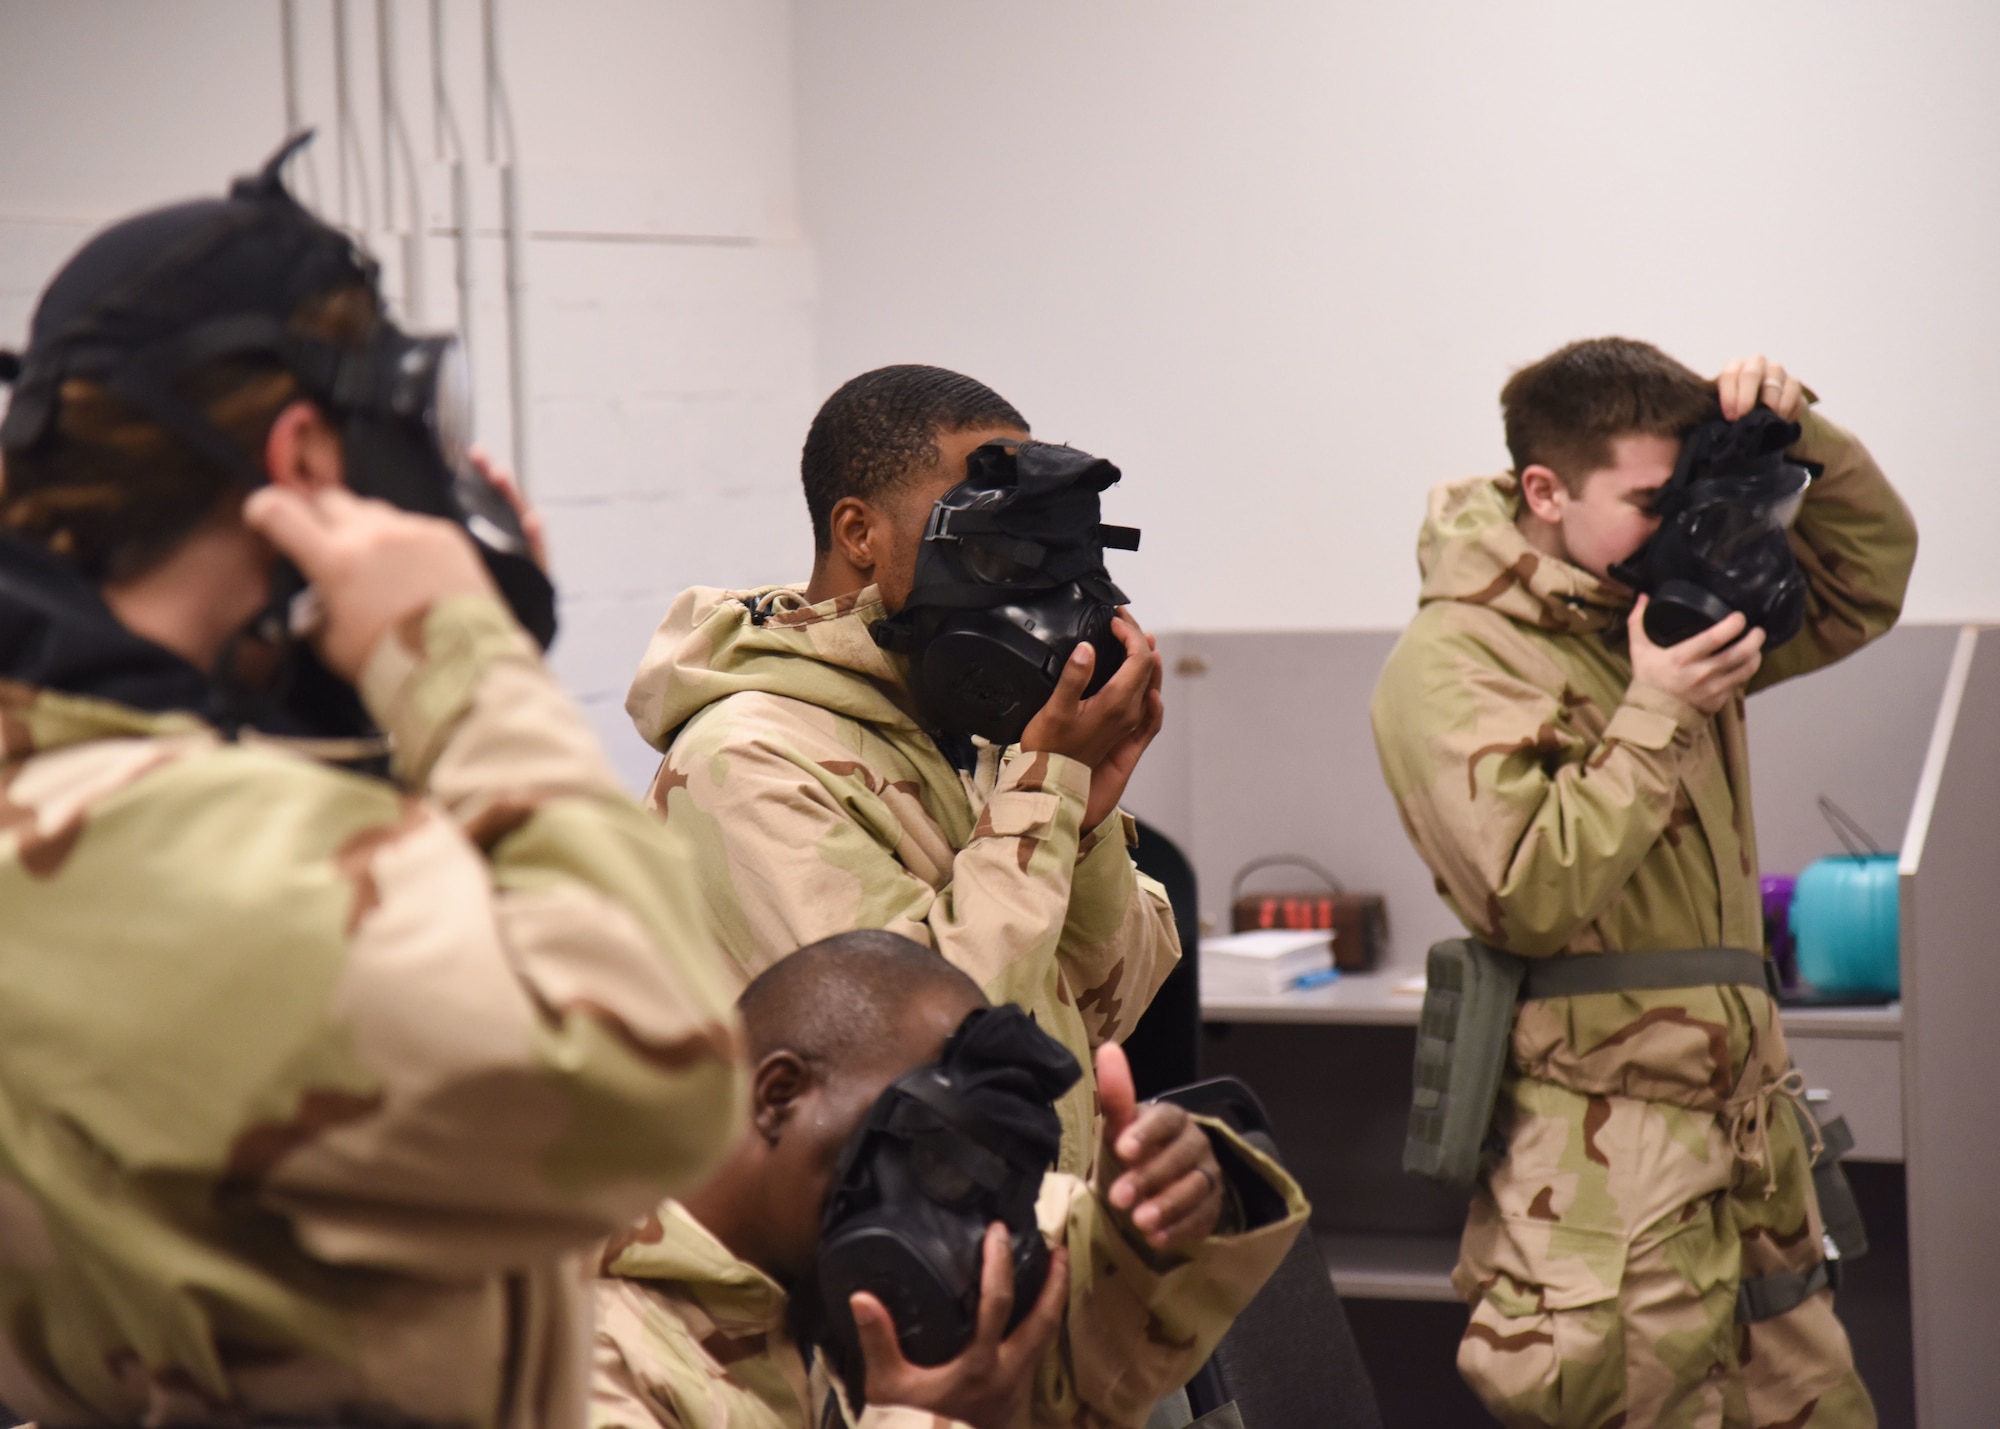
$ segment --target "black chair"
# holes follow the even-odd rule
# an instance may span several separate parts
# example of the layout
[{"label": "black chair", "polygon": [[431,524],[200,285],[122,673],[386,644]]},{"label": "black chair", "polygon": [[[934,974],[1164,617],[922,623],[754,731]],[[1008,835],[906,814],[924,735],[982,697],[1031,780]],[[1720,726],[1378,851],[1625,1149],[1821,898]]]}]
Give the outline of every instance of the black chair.
[{"label": "black chair", "polygon": [[1169,1088],[1185,1086],[1200,1079],[1200,1014],[1198,960],[1199,923],[1196,879],[1191,863],[1172,841],[1143,821],[1138,821],[1139,841],[1132,856],[1138,870],[1161,883],[1165,888],[1181,943],[1182,958],[1123,1045],[1132,1068],[1136,1089],[1140,1098],[1153,1098]]},{"label": "black chair", "polygon": [[[1242,1429],[1300,1429],[1300,1425],[1333,1429],[1383,1429],[1380,1412],[1353,1333],[1309,1226],[1186,1388],[1198,1425],[1210,1413],[1225,1423],[1223,1411],[1233,1404]],[[1258,1150],[1281,1160],[1264,1108],[1248,1085],[1225,1076],[1170,1091],[1161,1098],[1223,1122]]]}]

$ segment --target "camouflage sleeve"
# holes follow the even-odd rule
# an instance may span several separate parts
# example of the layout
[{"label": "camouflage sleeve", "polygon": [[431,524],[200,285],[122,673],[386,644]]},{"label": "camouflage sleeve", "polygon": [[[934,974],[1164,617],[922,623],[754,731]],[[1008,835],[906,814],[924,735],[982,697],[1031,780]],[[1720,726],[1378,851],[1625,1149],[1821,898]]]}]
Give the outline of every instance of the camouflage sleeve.
[{"label": "camouflage sleeve", "polygon": [[1809,489],[1792,530],[1791,542],[1808,585],[1807,612],[1802,634],[1768,654],[1750,686],[1751,692],[1835,662],[1889,630],[1897,621],[1916,555],[1917,533],[1912,515],[1860,441],[1810,407],[1801,416],[1802,436],[1791,455],[1823,465],[1824,471]]},{"label": "camouflage sleeve", "polygon": [[1279,1166],[1216,1122],[1198,1118],[1224,1153],[1225,1174],[1255,1179],[1256,1199],[1272,1204],[1272,1215],[1239,1234],[1212,1236],[1177,1255],[1165,1258],[1126,1236],[1121,1218],[1104,1206],[1096,1189],[1076,1178],[1053,1173],[1045,1179],[1036,1211],[1046,1237],[1071,1249],[1071,1279],[1065,1325],[1037,1371],[1033,1422],[1086,1424],[1138,1428],[1160,1398],[1188,1381],[1283,1259],[1308,1218],[1309,1206],[1297,1183]]},{"label": "camouflage sleeve", "polygon": [[383,640],[362,674],[361,695],[394,741],[396,773],[409,790],[388,822],[354,832],[334,854],[334,876],[352,884],[345,960],[332,991],[330,1015],[359,1069],[353,1086],[309,1091],[287,1119],[252,1128],[240,1140],[234,1170],[291,1219],[299,1237],[318,1257],[448,1275],[523,1263],[610,1233],[710,1168],[741,1124],[744,1083],[730,997],[694,916],[694,893],[647,815],[621,792],[588,730],[503,607],[482,597],[445,600]]},{"label": "camouflage sleeve", "polygon": [[1078,999],[1093,1046],[1127,1037],[1182,955],[1177,931],[1165,891],[1157,882],[1138,873],[1129,852],[1136,843],[1136,824],[1121,809],[1083,837],[1072,881],[1068,910],[1056,952],[1073,986],[1088,990]]},{"label": "camouflage sleeve", "polygon": [[931,946],[975,979],[992,999],[1036,1006],[1048,995],[1069,904],[1089,775],[1086,767],[1059,755],[1018,753],[1008,758],[969,838],[951,861],[949,882],[936,889],[897,858],[903,831],[883,800],[911,796],[887,787],[855,763],[849,750],[811,725],[736,729],[715,709],[689,725],[668,755],[650,798],[676,842],[695,862],[723,938],[748,977],[805,943],[856,928],[886,928]]},{"label": "camouflage sleeve", "polygon": [[1519,955],[1543,957],[1563,948],[1616,897],[1669,824],[1682,760],[1706,718],[1684,700],[1636,681],[1594,744],[1577,731],[1562,701],[1569,692],[1558,674],[1542,682],[1492,652],[1477,626],[1507,617],[1476,609],[1426,606],[1388,660],[1370,712],[1383,771],[1407,829],[1457,913],[1473,932]]}]

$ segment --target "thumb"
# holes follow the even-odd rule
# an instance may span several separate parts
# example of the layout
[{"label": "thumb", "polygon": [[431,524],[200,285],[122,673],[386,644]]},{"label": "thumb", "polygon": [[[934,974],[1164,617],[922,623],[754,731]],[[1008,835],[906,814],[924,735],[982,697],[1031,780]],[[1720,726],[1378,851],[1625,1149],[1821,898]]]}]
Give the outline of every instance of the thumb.
[{"label": "thumb", "polygon": [[889,1312],[875,1296],[867,1292],[857,1292],[849,1297],[849,1307],[855,1323],[856,1334],[862,1353],[868,1381],[874,1381],[880,1375],[895,1376],[907,1368]]},{"label": "thumb", "polygon": [[1120,1135],[1136,1118],[1136,1092],[1128,1060],[1121,1046],[1113,1042],[1107,1042],[1096,1051],[1095,1062],[1099,1103],[1105,1119],[1104,1138],[1107,1147],[1114,1146]]},{"label": "thumb", "polygon": [[1094,670],[1096,659],[1095,648],[1087,641],[1079,641],[1065,662],[1051,701],[1065,697],[1071,701],[1080,700]]},{"label": "thumb", "polygon": [[327,545],[327,531],[319,513],[308,496],[285,488],[266,486],[255,491],[244,501],[243,514],[244,523],[268,540],[312,581],[321,566]]}]

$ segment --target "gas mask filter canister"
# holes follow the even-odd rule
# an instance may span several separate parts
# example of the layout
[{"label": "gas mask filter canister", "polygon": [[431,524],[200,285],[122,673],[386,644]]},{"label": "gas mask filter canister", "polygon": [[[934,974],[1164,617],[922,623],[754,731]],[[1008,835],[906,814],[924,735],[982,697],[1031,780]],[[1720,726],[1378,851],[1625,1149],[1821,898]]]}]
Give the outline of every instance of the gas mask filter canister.
[{"label": "gas mask filter canister", "polygon": [[1805,614],[1806,586],[1787,534],[1816,469],[1787,458],[1784,452],[1799,439],[1801,427],[1760,406],[1733,423],[1715,417],[1696,426],[1683,439],[1675,471],[1653,500],[1662,525],[1628,561],[1610,567],[1612,577],[1649,597],[1644,629],[1653,642],[1668,647],[1714,625],[1733,611],[1742,611],[1750,627],[1766,631],[1766,649],[1775,649],[1799,633]]},{"label": "gas mask filter canister", "polygon": [[1065,663],[1078,644],[1088,641],[1098,654],[1086,695],[1097,692],[1124,662],[1124,647],[1109,628],[1117,607],[1128,600],[1104,570],[1104,549],[1137,550],[1140,533],[1134,528],[1101,525],[1099,494],[1121,478],[1114,464],[1068,446],[1033,441],[995,440],[976,449],[968,456],[967,477],[934,505],[919,552],[911,595],[901,612],[871,627],[877,644],[909,657],[914,698],[923,717],[939,732],[980,736],[1000,746],[1014,743],[1054,691]]},{"label": "gas mask filter canister", "polygon": [[823,1218],[822,1238],[811,1285],[803,1293],[804,1332],[827,1353],[857,1411],[862,1403],[863,1365],[848,1299],[856,1292],[869,1291],[889,1310],[903,1355],[917,1365],[940,1365],[961,1353],[975,1332],[987,1226],[999,1220],[1009,1231],[1014,1287],[1011,1329],[1032,1309],[1046,1281],[1051,1260],[1034,1212],[1041,1185],[1060,1148],[1061,1126],[1053,1104],[1081,1075],[1076,1060],[1017,1006],[1003,1005],[970,1012],[935,1061],[905,1073],[880,1096],[842,1151]]}]

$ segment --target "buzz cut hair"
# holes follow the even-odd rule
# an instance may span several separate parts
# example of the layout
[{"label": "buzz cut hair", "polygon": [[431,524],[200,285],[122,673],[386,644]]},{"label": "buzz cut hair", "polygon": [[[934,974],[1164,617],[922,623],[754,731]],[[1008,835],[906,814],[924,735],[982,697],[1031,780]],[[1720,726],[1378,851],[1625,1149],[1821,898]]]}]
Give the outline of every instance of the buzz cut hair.
[{"label": "buzz cut hair", "polygon": [[928,995],[962,999],[968,1011],[988,1004],[979,984],[936,951],[902,935],[882,930],[859,930],[826,937],[783,958],[753,979],[738,998],[753,1064],[774,1051],[789,1050],[822,1071],[838,1068],[892,1043],[905,1013]]},{"label": "buzz cut hair", "polygon": [[1013,406],[984,384],[958,373],[932,366],[905,364],[878,368],[849,380],[826,399],[810,426],[802,452],[801,473],[817,553],[831,549],[831,513],[842,498],[877,499],[921,468],[940,459],[937,436],[979,427],[1012,427],[1027,432],[1029,424]]},{"label": "buzz cut hair", "polygon": [[1716,386],[1651,344],[1621,337],[1604,337],[1573,342],[1511,374],[1500,395],[1507,445],[1516,475],[1532,465],[1548,466],[1573,494],[1580,491],[1587,476],[1613,463],[1613,442],[1626,435],[1647,435],[1677,439],[1716,411]]}]

